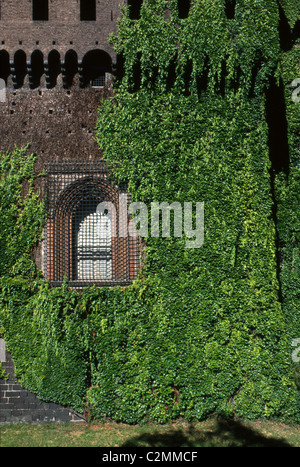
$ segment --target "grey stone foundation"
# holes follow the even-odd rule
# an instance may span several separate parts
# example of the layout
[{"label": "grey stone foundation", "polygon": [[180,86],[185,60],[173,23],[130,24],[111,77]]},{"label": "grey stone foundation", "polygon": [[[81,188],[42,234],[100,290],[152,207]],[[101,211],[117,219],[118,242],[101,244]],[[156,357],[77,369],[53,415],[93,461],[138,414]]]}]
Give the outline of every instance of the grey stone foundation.
[{"label": "grey stone foundation", "polygon": [[38,399],[35,395],[22,388],[15,376],[14,367],[11,355],[6,350],[4,340],[0,338],[0,360],[3,368],[8,376],[8,379],[0,379],[0,425],[21,423],[36,424],[48,423],[85,422],[84,418],[77,414],[72,410],[53,403],[43,402]]}]

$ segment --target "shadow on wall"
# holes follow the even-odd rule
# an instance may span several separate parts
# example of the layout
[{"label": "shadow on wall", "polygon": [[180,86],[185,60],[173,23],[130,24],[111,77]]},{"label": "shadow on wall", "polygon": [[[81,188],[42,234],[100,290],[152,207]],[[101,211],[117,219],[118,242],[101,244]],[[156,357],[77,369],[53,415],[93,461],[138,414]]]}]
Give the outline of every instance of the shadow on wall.
[{"label": "shadow on wall", "polygon": [[152,433],[145,433],[139,436],[126,441],[122,447],[170,447],[178,448],[183,447],[232,447],[293,447],[284,440],[271,437],[267,437],[251,428],[246,426],[240,422],[234,421],[218,420],[215,425],[205,431],[204,429],[199,429],[192,424],[185,428],[172,428],[165,433],[159,431]]}]

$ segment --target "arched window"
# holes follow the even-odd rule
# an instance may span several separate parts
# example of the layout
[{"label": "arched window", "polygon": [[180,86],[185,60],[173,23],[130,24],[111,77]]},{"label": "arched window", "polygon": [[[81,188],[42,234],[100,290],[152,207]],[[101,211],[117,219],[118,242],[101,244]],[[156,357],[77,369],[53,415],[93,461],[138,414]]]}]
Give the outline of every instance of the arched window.
[{"label": "arched window", "polygon": [[105,73],[111,73],[112,65],[111,57],[105,52],[98,49],[87,52],[82,61],[83,85],[86,86],[89,84],[94,87],[103,87],[105,84]]},{"label": "arched window", "polygon": [[0,50],[0,78],[7,82],[7,79],[10,74],[10,69],[9,56],[8,52],[4,50]]},{"label": "arched window", "polygon": [[65,59],[63,67],[63,80],[64,86],[65,88],[69,88],[72,86],[74,78],[78,71],[78,59],[77,54],[74,50],[70,50],[66,52]]},{"label": "arched window", "polygon": [[45,275],[53,285],[60,285],[65,278],[73,288],[81,288],[92,284],[99,285],[127,285],[136,277],[139,263],[139,256],[138,239],[125,235],[120,235],[120,227],[124,220],[128,224],[127,213],[127,205],[124,213],[124,206],[123,199],[127,200],[126,193],[109,181],[109,177],[102,163],[90,161],[86,163],[63,162],[48,164],[47,169],[47,186],[48,218],[46,232],[46,247],[44,251],[44,271]]},{"label": "arched window", "polygon": [[56,86],[57,82],[57,79],[61,71],[61,67],[60,56],[59,52],[55,50],[53,50],[49,53],[48,58],[48,67],[46,76],[47,86],[48,88],[52,88]]},{"label": "arched window", "polygon": [[31,62],[29,68],[29,79],[30,87],[33,89],[39,87],[40,85],[41,78],[44,73],[44,63],[42,51],[36,50],[32,53],[31,58]]},{"label": "arched window", "polygon": [[25,77],[27,73],[26,55],[24,51],[20,50],[19,50],[15,53],[14,57],[15,75],[15,88],[19,88],[23,86]]},{"label": "arched window", "polygon": [[77,207],[74,219],[74,265],[73,270],[74,278],[80,280],[96,281],[107,280],[112,280],[112,219],[107,210],[100,212],[97,209],[97,203],[93,200],[86,200]]}]

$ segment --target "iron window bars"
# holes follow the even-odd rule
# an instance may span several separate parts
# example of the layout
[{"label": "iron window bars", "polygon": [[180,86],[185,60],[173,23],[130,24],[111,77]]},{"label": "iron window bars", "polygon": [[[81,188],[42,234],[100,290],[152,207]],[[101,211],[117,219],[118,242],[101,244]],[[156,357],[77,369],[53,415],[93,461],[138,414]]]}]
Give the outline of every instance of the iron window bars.
[{"label": "iron window bars", "polygon": [[[118,228],[125,214],[120,208],[120,195],[126,194],[125,186],[116,186],[111,179],[103,161],[74,161],[52,162],[46,164],[46,188],[48,217],[45,232],[45,243],[43,263],[44,274],[53,286],[60,286],[65,279],[71,287],[81,288],[92,285],[103,286],[128,285],[136,278],[139,265],[139,240],[128,236],[120,237]],[[108,209],[99,210],[100,203],[111,203],[116,207],[115,216],[111,216]],[[129,203],[129,195],[125,200]],[[128,222],[126,210],[126,218],[124,222]]]}]

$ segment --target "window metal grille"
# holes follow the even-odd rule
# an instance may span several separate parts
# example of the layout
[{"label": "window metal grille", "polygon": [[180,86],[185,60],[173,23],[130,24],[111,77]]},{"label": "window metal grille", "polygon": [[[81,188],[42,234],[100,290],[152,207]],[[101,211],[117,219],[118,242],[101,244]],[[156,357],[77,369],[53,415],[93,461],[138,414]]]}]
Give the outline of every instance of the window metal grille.
[{"label": "window metal grille", "polygon": [[[94,284],[100,286],[128,285],[136,278],[139,266],[139,240],[128,236],[120,237],[119,232],[119,226],[124,220],[122,216],[126,215],[125,222],[128,222],[126,210],[120,208],[120,197],[126,194],[125,186],[116,186],[110,178],[104,163],[87,161],[83,162],[66,161],[62,162],[53,162],[46,165],[46,185],[48,218],[45,232],[44,265],[44,274],[53,286],[58,286],[66,279],[71,287],[81,288]],[[99,208],[105,206],[104,202],[114,206],[115,211]],[[127,195],[126,200],[128,204],[131,198]]]},{"label": "window metal grille", "polygon": [[98,77],[92,79],[91,82],[92,87],[104,87],[105,85],[105,73],[101,74],[103,75],[96,76]]}]

